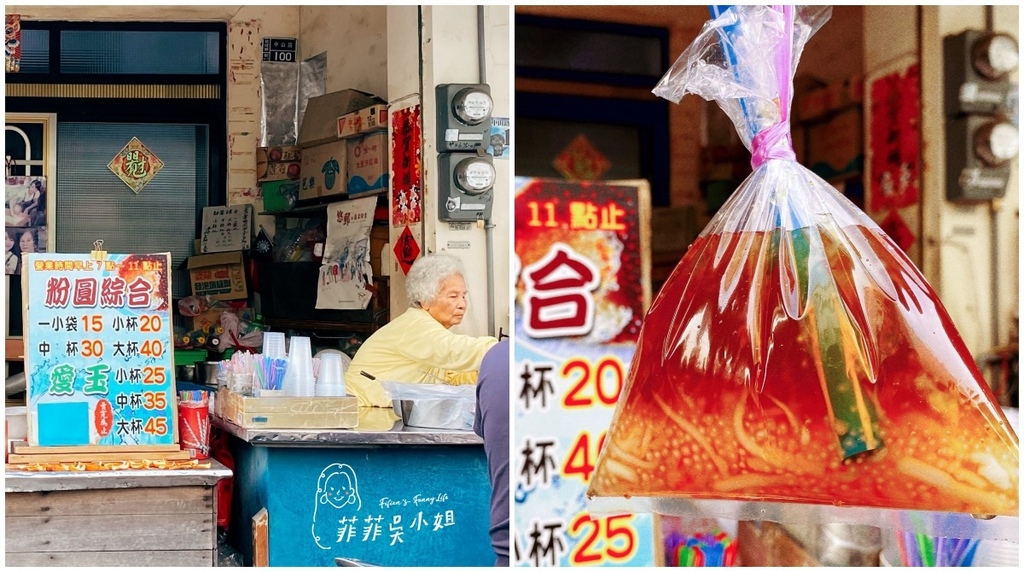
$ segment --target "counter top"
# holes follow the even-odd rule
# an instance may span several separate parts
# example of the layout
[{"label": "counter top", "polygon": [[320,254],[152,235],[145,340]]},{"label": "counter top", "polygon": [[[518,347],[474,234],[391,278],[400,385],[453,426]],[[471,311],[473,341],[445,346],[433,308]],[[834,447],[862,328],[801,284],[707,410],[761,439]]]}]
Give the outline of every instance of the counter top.
[{"label": "counter top", "polygon": [[401,420],[390,408],[360,407],[358,425],[355,429],[252,429],[244,428],[222,418],[212,417],[212,422],[227,432],[253,445],[262,446],[324,447],[352,447],[398,445],[482,445],[483,440],[472,431],[420,428],[405,426]]},{"label": "counter top", "polygon": [[211,458],[204,461],[210,463],[210,468],[182,469],[137,469],[98,471],[58,471],[52,472],[22,471],[7,469],[5,473],[5,492],[10,493],[103,489],[191,486],[214,486],[219,480],[232,476],[232,470]]}]

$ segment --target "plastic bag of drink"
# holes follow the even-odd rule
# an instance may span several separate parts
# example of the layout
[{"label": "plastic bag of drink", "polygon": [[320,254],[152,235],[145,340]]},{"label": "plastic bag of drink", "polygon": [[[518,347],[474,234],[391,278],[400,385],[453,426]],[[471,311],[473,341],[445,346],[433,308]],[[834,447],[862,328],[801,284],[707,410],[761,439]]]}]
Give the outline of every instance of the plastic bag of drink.
[{"label": "plastic bag of drink", "polygon": [[752,155],[753,170],[692,245],[664,285],[645,318],[638,346],[588,493],[590,497],[677,498],[850,507],[872,507],[989,515],[1018,515],[1018,440],[937,296],[902,250],[868,217],[831,186],[795,160],[788,125],[793,73],[807,39],[829,19],[830,8],[741,6],[711,20],[656,87],[655,93],[676,102],[688,92],[717,102],[730,117]]}]

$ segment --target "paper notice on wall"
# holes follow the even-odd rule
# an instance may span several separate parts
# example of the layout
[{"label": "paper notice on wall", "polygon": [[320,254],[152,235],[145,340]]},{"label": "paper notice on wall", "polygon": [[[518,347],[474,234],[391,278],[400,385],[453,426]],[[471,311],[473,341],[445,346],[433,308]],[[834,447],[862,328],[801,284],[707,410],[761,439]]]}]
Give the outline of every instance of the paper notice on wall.
[{"label": "paper notice on wall", "polygon": [[370,235],[377,198],[373,196],[330,204],[327,208],[327,235],[319,282],[316,309],[365,309],[371,297],[367,285],[372,283],[372,269],[370,263]]},{"label": "paper notice on wall", "polygon": [[253,19],[246,21],[229,21],[228,38],[229,45],[228,78],[230,84],[241,85],[255,85],[255,80],[259,70],[257,64],[261,56],[261,21],[257,19]]},{"label": "paper notice on wall", "polygon": [[209,253],[226,252],[250,249],[253,229],[254,208],[250,203],[236,206],[226,207],[217,206],[204,208],[202,213],[201,248],[201,253]]}]

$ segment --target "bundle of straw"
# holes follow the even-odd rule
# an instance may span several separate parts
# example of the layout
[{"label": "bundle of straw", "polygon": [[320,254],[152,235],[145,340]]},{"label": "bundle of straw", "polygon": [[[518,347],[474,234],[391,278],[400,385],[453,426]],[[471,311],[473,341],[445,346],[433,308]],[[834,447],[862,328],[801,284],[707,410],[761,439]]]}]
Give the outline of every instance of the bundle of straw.
[{"label": "bundle of straw", "polygon": [[258,366],[256,369],[256,376],[260,390],[281,390],[283,387],[283,382],[287,366],[287,358],[274,358],[260,354],[258,361]]},{"label": "bundle of straw", "polygon": [[898,537],[901,561],[904,566],[921,567],[960,567],[971,566],[979,543],[978,539],[969,539],[933,537],[926,534],[902,531]]}]

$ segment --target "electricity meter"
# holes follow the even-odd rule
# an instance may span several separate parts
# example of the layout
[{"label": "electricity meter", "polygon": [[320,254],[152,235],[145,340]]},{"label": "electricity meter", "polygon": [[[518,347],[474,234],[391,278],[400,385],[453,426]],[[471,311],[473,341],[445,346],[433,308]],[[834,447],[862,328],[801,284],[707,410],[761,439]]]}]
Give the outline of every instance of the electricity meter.
[{"label": "electricity meter", "polygon": [[1003,33],[985,34],[972,45],[972,62],[975,69],[983,76],[990,80],[1001,80],[1018,67],[1018,46],[1015,38]]},{"label": "electricity meter", "polygon": [[490,87],[486,84],[440,84],[435,88],[437,116],[437,151],[441,153],[453,151],[474,151],[488,146],[490,141],[491,119],[493,111],[493,101],[490,95]]},{"label": "electricity meter", "polygon": [[1010,84],[1009,75],[1019,67],[1018,42],[1010,35],[979,30],[968,30],[944,38],[944,64],[946,135],[946,199],[952,201],[984,201],[1004,196],[1010,175],[1010,162],[1018,156],[1019,134],[1017,127],[1007,119],[1007,115],[1016,115],[1016,84]]},{"label": "electricity meter", "polygon": [[438,156],[439,184],[440,189],[439,200],[439,219],[446,222],[460,222],[482,220],[489,220],[493,202],[493,186],[496,179],[496,172],[492,158],[481,150],[474,153],[443,153]]},{"label": "electricity meter", "polygon": [[998,118],[981,115],[969,115],[946,122],[946,145],[947,149],[946,164],[947,171],[946,196],[949,201],[980,201],[1004,197],[1009,180],[1010,162],[1018,155],[1019,135],[1018,130],[1012,123]]},{"label": "electricity meter", "polygon": [[995,113],[1006,111],[1008,98],[1015,89],[1007,76],[1018,67],[1018,45],[1014,38],[1006,34],[986,32],[978,30],[967,30],[960,34],[944,37],[944,48],[945,113],[948,117],[964,113]]},{"label": "electricity meter", "polygon": [[474,87],[461,89],[452,100],[452,111],[459,120],[468,125],[478,125],[490,118],[493,110],[493,102],[489,94],[485,91]]},{"label": "electricity meter", "polygon": [[482,157],[475,156],[458,161],[454,169],[454,177],[455,185],[462,191],[471,195],[477,195],[490,190],[493,186],[496,174],[493,164]]},{"label": "electricity meter", "polygon": [[1013,124],[1007,121],[992,121],[982,126],[975,131],[974,138],[974,153],[989,167],[1000,167],[1005,165],[1011,160],[1017,157],[1019,144],[1019,131]]}]

